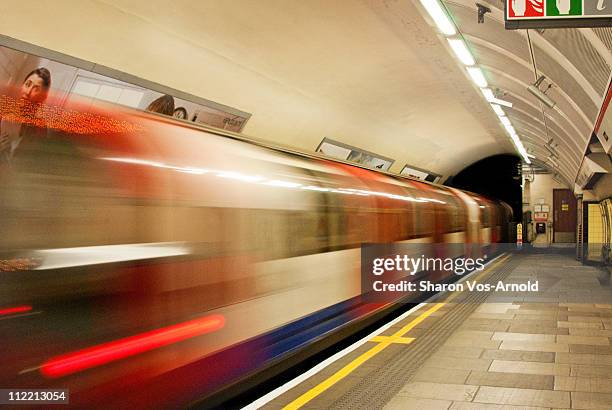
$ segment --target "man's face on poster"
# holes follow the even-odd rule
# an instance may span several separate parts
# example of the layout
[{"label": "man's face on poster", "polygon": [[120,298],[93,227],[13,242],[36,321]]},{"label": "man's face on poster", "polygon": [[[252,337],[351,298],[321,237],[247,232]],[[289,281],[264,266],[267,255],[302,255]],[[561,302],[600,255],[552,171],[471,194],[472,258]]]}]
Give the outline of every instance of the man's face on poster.
[{"label": "man's face on poster", "polygon": [[29,101],[33,103],[42,103],[46,99],[48,90],[45,88],[43,79],[36,74],[31,74],[24,82],[21,88],[21,98],[25,100]]}]

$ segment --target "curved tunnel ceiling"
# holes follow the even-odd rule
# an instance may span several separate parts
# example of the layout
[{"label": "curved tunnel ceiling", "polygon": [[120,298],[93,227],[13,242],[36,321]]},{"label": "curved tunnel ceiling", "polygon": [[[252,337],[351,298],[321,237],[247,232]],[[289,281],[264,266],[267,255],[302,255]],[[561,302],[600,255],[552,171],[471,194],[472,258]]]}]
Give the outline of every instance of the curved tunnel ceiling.
[{"label": "curved tunnel ceiling", "polygon": [[[444,0],[446,7],[482,69],[491,86],[500,97],[513,103],[515,107],[505,110],[528,151],[537,158],[533,161],[560,175],[569,186],[573,185],[607,89],[612,63],[612,28],[580,29],[504,30],[504,0],[482,0],[492,11],[486,14],[484,24],[477,24],[477,6],[473,0]],[[553,83],[547,94],[557,105],[551,110],[526,90],[540,74],[546,76],[545,84]]]},{"label": "curved tunnel ceiling", "polygon": [[[2,34],[252,113],[244,134],[312,152],[324,136],[395,159],[391,172],[399,172],[405,163],[448,176],[481,159],[496,154],[516,152],[498,119],[436,28],[431,24],[419,0],[355,0],[335,2],[320,0],[301,2],[283,0],[230,2],[185,0],[176,3],[159,0],[92,0],[48,3],[33,15],[27,3],[8,3],[0,14],[0,30]],[[542,109],[539,101],[525,89],[535,80],[526,31],[505,31],[502,0],[484,0],[493,10],[485,16],[485,24],[477,24],[475,0],[442,0],[450,13],[493,89],[515,105],[506,111],[527,149],[572,186],[601,104],[610,73],[612,28],[596,29],[529,31],[537,67],[555,85],[548,93],[557,103],[556,110]],[[550,164],[546,143],[550,140],[560,157]],[[54,29],[48,29],[51,15]]]}]

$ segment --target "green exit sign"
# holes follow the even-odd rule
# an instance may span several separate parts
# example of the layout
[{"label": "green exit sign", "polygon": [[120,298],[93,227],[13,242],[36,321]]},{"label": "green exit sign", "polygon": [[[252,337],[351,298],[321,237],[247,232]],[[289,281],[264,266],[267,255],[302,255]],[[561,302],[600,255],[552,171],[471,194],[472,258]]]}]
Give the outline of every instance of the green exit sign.
[{"label": "green exit sign", "polygon": [[507,29],[536,28],[559,28],[582,27],[612,27],[612,0],[505,0],[505,20]]}]

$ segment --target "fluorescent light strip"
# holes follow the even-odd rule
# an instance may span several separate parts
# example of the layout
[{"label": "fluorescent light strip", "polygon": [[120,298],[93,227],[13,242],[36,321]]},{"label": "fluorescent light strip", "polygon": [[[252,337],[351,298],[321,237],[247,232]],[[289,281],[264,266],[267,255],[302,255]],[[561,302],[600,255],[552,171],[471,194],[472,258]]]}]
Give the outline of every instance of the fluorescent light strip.
[{"label": "fluorescent light strip", "polygon": [[493,91],[489,88],[481,88],[481,91],[485,97],[488,102],[502,106],[509,107],[507,108],[512,108],[514,104],[510,102],[505,100],[496,98],[493,93]]},{"label": "fluorescent light strip", "polygon": [[[512,103],[495,97],[492,90],[488,88],[488,83],[482,71],[479,67],[475,66],[476,62],[463,40],[456,38],[454,39],[448,38],[447,41],[457,57],[464,65],[468,66],[467,70],[474,83],[478,86],[496,114],[497,114],[505,128],[511,137],[514,144],[526,163],[530,164],[531,162],[528,155],[517,134],[516,131],[500,106],[512,108]],[[457,32],[456,28],[440,4],[438,0],[421,0],[422,4],[434,21],[442,33],[448,36],[454,36]]]},{"label": "fluorescent light strip", "polygon": [[510,108],[514,107],[513,106],[513,103],[510,102],[505,100],[496,98],[492,98],[489,102],[493,103]]},{"label": "fluorescent light strip", "polygon": [[484,88],[488,86],[487,80],[485,78],[480,68],[478,67],[468,67],[467,70],[475,84],[479,87]]},{"label": "fluorescent light strip", "polygon": [[491,89],[489,88],[481,88],[481,91],[485,97],[488,102],[493,102],[495,99],[494,95]]},{"label": "fluorescent light strip", "polygon": [[491,104],[492,107],[495,112],[499,117],[503,117],[506,115],[505,113],[499,105],[495,104]]},{"label": "fluorescent light strip", "polygon": [[517,150],[527,164],[531,164],[531,161],[527,152],[519,138],[515,130],[510,121],[507,117],[500,117],[500,119],[511,138]]},{"label": "fluorescent light strip", "polygon": [[471,66],[475,64],[475,61],[472,55],[468,49],[464,41],[460,39],[454,38],[455,39],[448,38],[449,45],[450,45],[456,55],[463,64],[467,66]]},{"label": "fluorescent light strip", "polygon": [[456,29],[454,24],[450,20],[448,16],[441,6],[438,0],[421,0],[422,5],[427,11],[431,17],[434,21],[440,31],[447,36],[451,36],[456,34]]}]

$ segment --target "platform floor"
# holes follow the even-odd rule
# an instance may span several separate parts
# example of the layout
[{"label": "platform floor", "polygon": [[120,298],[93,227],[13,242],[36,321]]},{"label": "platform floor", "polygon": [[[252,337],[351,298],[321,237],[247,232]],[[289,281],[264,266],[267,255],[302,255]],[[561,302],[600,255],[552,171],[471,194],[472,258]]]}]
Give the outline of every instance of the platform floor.
[{"label": "platform floor", "polygon": [[607,273],[593,266],[583,266],[569,254],[541,254],[505,255],[493,262],[488,269],[468,279],[486,283],[523,283],[529,280],[539,282],[539,292],[454,293],[442,295],[440,300],[423,306],[366,343],[267,404],[264,408],[347,409],[573,409],[612,408],[612,294]]}]

